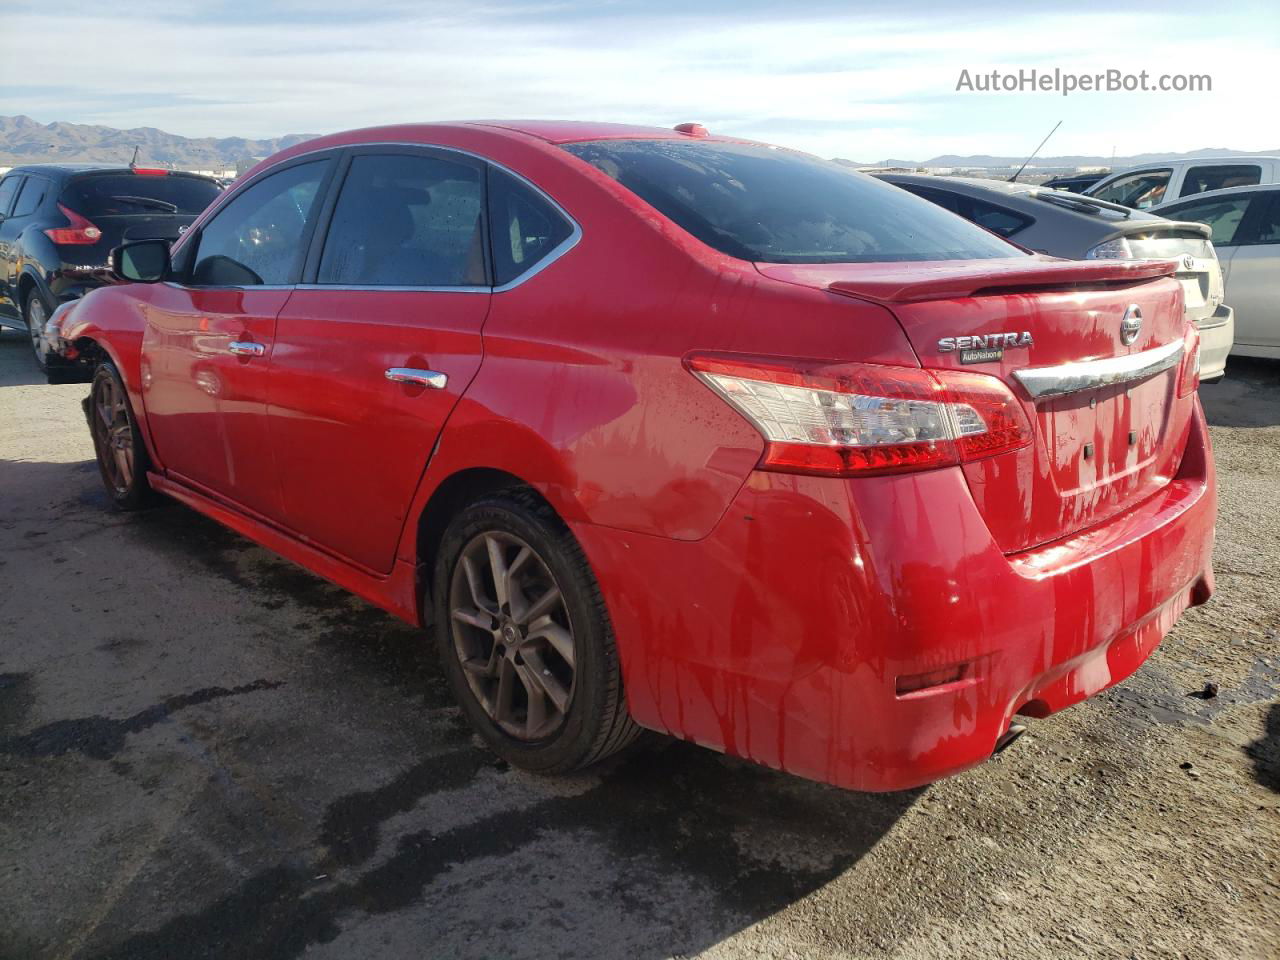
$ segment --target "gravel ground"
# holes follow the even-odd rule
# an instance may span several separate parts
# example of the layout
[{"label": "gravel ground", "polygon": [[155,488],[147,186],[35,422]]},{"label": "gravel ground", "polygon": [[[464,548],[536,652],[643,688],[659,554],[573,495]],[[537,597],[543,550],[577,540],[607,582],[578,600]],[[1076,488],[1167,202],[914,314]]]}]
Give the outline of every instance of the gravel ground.
[{"label": "gravel ground", "polygon": [[[1216,599],[1188,613],[1135,678],[1094,700],[1046,720],[988,765],[920,791],[878,796],[841,792],[680,744],[656,745],[586,776],[540,780],[505,767],[472,740],[419,633],[175,504],[130,517],[107,510],[78,403],[87,387],[43,385],[16,334],[0,334],[0,955],[7,958],[386,957],[511,958],[797,958],[1280,957],[1280,363],[1233,362],[1227,382],[1204,387],[1221,481]],[[1221,690],[1212,700],[1189,696],[1211,679]]]}]

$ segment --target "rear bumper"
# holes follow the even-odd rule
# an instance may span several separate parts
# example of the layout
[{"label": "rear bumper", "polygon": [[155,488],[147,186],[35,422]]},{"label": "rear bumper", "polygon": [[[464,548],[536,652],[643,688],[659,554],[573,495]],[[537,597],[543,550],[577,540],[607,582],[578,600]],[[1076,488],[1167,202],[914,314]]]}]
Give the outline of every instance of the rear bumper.
[{"label": "rear bumper", "polygon": [[1212,315],[1196,323],[1201,339],[1200,368],[1200,380],[1213,380],[1225,374],[1226,362],[1234,344],[1234,310],[1229,306],[1222,303]]},{"label": "rear bumper", "polygon": [[[1084,699],[1128,676],[1141,664],[1186,606],[1206,601],[1214,589],[1210,565],[1216,507],[1213,468],[1203,416],[1198,407],[1179,475],[1156,496],[1106,525],[1014,557],[1001,554],[974,506],[959,469],[844,481],[753,473],[716,529],[701,542],[678,542],[588,525],[574,527],[600,579],[618,639],[631,711],[638,723],[803,776],[862,791],[912,788],[978,764],[988,758],[1016,713],[1042,716]],[[928,673],[936,685],[911,690]]]}]

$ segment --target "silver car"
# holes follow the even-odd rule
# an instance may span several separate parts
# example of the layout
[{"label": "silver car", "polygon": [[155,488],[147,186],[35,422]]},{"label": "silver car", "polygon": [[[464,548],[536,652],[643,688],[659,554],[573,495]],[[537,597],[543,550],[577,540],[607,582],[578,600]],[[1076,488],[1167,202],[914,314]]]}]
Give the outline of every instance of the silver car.
[{"label": "silver car", "polygon": [[1233,354],[1247,356],[1280,359],[1280,186],[1272,184],[1217,190],[1156,207],[1152,211],[1171,218],[1201,222],[1211,227],[1214,246],[1218,249],[1226,287],[1226,295],[1236,309],[1238,320]]},{"label": "silver car", "polygon": [[1208,228],[1189,219],[1176,221],[1087,196],[1015,182],[927,175],[881,174],[880,178],[936,203],[1030,250],[1068,259],[1177,259],[1180,265],[1176,275],[1183,286],[1187,317],[1195,322],[1201,334],[1201,379],[1206,382],[1222,378],[1234,335],[1234,311],[1224,301],[1223,275]]}]

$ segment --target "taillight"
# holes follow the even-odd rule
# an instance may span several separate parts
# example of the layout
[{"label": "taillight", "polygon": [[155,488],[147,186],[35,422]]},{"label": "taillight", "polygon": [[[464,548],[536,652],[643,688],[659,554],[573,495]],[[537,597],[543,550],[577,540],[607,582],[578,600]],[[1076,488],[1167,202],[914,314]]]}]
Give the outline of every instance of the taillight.
[{"label": "taillight", "polygon": [[929,469],[987,457],[1023,447],[1032,441],[1031,427],[1021,406],[1001,380],[982,374],[870,364],[827,364],[817,361],[707,355],[697,355],[687,360],[690,369],[752,423],[767,441],[760,469],[833,476],[863,475]]},{"label": "taillight", "polygon": [[89,245],[97,243],[102,237],[102,231],[91,222],[71,209],[59,203],[57,208],[69,220],[69,226],[58,228],[50,228],[43,231],[55,244],[64,245]]},{"label": "taillight", "polygon": [[1184,340],[1184,354],[1180,373],[1178,394],[1180,398],[1188,395],[1198,388],[1200,381],[1200,348],[1201,340],[1199,331],[1194,324],[1188,324]]}]

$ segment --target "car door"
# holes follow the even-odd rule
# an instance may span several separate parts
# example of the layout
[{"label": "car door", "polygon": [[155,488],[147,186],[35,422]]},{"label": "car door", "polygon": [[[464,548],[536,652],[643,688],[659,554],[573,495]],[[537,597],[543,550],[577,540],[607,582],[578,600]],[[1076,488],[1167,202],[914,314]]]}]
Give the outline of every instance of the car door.
[{"label": "car door", "polygon": [[484,221],[485,166],[473,157],[451,151],[404,146],[359,148],[348,153],[307,263],[307,280],[294,291],[276,321],[269,401],[271,440],[279,473],[286,524],[301,537],[374,572],[389,572],[409,505],[441,428],[481,363],[481,331],[490,301]]},{"label": "car door", "polygon": [[1245,220],[1241,224],[1230,260],[1226,283],[1226,302],[1234,308],[1236,317],[1235,338],[1237,344],[1246,347],[1264,347],[1269,356],[1274,349],[1280,357],[1280,191],[1258,191],[1249,194],[1251,201]]},{"label": "car door", "polygon": [[25,178],[20,174],[9,174],[0,179],[0,318],[12,325],[21,320],[21,306],[17,297],[17,272],[16,237],[20,225],[11,222],[9,214]]},{"label": "car door", "polygon": [[177,253],[176,281],[160,285],[150,297],[143,346],[143,393],[149,426],[160,459],[176,478],[257,514],[277,520],[281,509],[266,419],[267,384],[277,314],[286,301],[298,276],[336,155],[307,158],[275,168],[238,191]]}]

